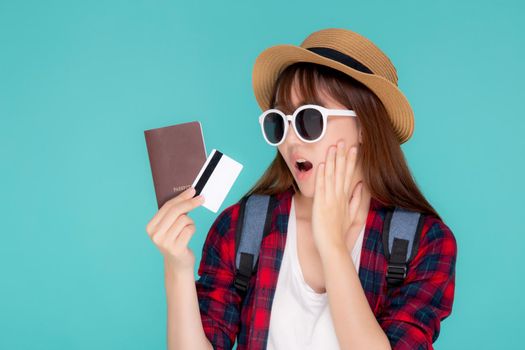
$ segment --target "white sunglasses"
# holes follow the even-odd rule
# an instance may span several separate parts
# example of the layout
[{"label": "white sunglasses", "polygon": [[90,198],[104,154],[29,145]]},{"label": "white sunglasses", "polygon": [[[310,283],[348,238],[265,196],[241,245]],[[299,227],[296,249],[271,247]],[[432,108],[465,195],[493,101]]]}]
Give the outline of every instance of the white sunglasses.
[{"label": "white sunglasses", "polygon": [[269,109],[263,112],[259,117],[259,121],[263,135],[267,143],[273,146],[279,146],[284,140],[288,131],[288,121],[291,121],[294,129],[297,135],[303,142],[312,143],[320,140],[324,135],[326,131],[327,119],[328,116],[342,116],[357,117],[356,113],[352,110],[336,109],[329,109],[322,106],[312,104],[308,104],[299,107],[294,111],[293,115],[288,115],[277,109]]}]

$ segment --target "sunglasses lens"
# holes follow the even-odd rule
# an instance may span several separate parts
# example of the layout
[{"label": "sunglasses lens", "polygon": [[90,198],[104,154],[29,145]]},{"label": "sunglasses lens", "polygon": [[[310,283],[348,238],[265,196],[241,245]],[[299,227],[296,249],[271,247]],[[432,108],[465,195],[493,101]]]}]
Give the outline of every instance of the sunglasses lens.
[{"label": "sunglasses lens", "polygon": [[323,129],[323,119],[322,115],[320,111],[313,108],[308,108],[299,112],[296,118],[296,127],[298,132],[304,139],[309,140],[315,140],[321,136]]},{"label": "sunglasses lens", "polygon": [[284,129],[285,125],[282,116],[274,112],[272,112],[267,114],[264,118],[263,123],[263,127],[266,137],[270,142],[275,144],[281,141],[283,137],[284,133]]}]

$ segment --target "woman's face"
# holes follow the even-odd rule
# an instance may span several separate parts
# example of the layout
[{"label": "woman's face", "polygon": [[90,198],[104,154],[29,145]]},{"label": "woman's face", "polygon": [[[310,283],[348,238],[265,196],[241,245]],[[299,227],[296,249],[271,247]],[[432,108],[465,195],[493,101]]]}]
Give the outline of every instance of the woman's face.
[{"label": "woman's face", "polygon": [[[287,134],[284,141],[277,148],[286,162],[303,196],[312,198],[315,190],[315,178],[317,169],[319,164],[326,161],[326,157],[330,146],[332,145],[336,146],[339,140],[344,140],[345,144],[345,150],[352,146],[357,145],[361,142],[361,137],[355,117],[339,116],[329,116],[325,134],[321,140],[313,143],[305,143],[297,136],[294,129],[290,123]],[[333,99],[321,90],[321,105],[326,108],[335,109],[348,109]],[[313,166],[308,172],[302,172],[297,168],[296,161],[301,158],[311,162]],[[291,96],[293,108],[299,107],[300,97],[297,95],[295,81],[292,86]],[[350,188],[352,190],[357,182],[361,179],[359,165],[357,165]]]}]

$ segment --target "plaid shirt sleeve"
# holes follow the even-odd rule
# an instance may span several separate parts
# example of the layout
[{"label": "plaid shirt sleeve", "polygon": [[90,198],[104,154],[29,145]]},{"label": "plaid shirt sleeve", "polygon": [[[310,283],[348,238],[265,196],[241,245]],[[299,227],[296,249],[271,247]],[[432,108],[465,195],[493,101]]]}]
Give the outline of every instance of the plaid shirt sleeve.
[{"label": "plaid shirt sleeve", "polygon": [[233,284],[234,276],[235,222],[239,208],[234,204],[223,211],[214,221],[207,235],[202,252],[202,256],[198,270],[199,277],[196,282],[197,293],[201,318],[205,334],[215,349],[232,349],[239,329],[240,317],[240,307],[241,299]]},{"label": "plaid shirt sleeve", "polygon": [[386,334],[393,350],[424,349],[433,349],[432,343],[438,338],[440,327],[440,322],[451,313],[453,303],[455,280],[455,266],[457,251],[456,239],[450,229],[441,221],[434,217],[427,217],[421,236],[417,254],[410,263],[404,283],[399,286],[389,288],[387,298],[378,318],[379,323]]}]

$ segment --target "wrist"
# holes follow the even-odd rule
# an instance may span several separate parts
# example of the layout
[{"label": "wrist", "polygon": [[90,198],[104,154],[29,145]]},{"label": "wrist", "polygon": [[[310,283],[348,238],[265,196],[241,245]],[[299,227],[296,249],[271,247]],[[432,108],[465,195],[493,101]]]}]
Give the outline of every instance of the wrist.
[{"label": "wrist", "polygon": [[[346,251],[346,245],[343,239],[337,239],[333,238],[327,239],[325,236],[323,240],[322,238],[318,243],[317,246],[319,253],[321,256],[321,258],[328,257],[336,252]],[[341,235],[335,235],[338,237]]]},{"label": "wrist", "polygon": [[328,264],[334,261],[340,261],[341,257],[349,253],[343,241],[339,244],[335,243],[326,244],[318,249],[321,259],[323,263]]},{"label": "wrist", "polygon": [[180,267],[174,264],[166,257],[164,258],[165,274],[166,278],[175,279],[186,279],[190,277],[191,277],[192,280],[194,277],[194,273],[193,266],[191,267]]}]

